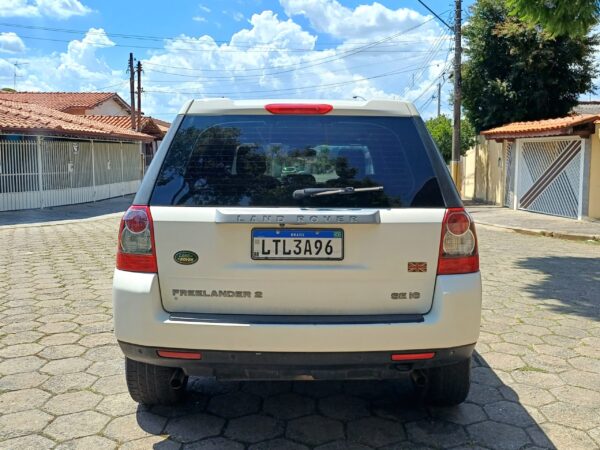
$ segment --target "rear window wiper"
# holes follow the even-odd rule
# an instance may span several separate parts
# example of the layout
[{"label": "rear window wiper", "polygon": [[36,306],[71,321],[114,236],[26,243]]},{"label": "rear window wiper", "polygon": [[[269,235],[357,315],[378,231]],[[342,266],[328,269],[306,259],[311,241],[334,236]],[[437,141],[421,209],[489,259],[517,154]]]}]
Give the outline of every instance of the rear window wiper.
[{"label": "rear window wiper", "polygon": [[314,188],[306,188],[293,191],[293,199],[301,199],[307,197],[311,197],[331,195],[345,195],[363,192],[368,192],[381,191],[385,190],[383,186],[376,186],[372,187],[358,188],[350,187],[346,187]]}]

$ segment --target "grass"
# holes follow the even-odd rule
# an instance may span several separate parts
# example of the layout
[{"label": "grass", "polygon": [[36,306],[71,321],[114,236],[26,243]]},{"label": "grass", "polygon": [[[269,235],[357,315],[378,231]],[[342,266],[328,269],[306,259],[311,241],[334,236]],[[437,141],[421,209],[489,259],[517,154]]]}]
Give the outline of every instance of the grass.
[{"label": "grass", "polygon": [[548,373],[548,371],[544,369],[528,365],[521,367],[516,370],[528,372],[533,372]]}]

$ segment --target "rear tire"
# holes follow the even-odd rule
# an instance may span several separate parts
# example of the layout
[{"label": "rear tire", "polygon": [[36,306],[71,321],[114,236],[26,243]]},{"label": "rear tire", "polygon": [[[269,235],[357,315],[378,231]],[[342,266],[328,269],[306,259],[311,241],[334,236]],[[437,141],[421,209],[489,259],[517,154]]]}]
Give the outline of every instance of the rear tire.
[{"label": "rear tire", "polygon": [[424,401],[428,404],[438,406],[454,406],[460,404],[467,398],[470,387],[470,375],[471,357],[456,364],[426,369],[424,372],[427,380],[424,389]]},{"label": "rear tire", "polygon": [[150,406],[153,405],[171,405],[181,401],[184,396],[187,383],[188,377],[184,375],[179,388],[172,388],[171,383],[174,376],[178,375],[181,369],[152,365],[126,358],[126,380],[129,392],[134,401]]}]

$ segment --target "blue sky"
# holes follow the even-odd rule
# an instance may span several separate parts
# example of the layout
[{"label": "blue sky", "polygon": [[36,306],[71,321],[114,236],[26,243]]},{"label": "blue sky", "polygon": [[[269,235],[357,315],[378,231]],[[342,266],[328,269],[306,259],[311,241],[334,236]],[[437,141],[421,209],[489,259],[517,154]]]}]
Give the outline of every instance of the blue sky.
[{"label": "blue sky", "polygon": [[[12,87],[16,61],[18,90],[45,91],[115,91],[128,100],[127,60],[130,50],[144,64],[142,109],[147,113],[169,120],[187,99],[195,97],[226,96],[234,98],[320,98],[385,97],[412,100],[426,117],[435,114],[437,83],[443,82],[442,110],[448,112],[449,85],[442,74],[450,68],[452,42],[448,30],[416,1],[300,0],[166,1],[66,0],[0,0],[0,86]],[[450,23],[453,4],[452,0],[427,0],[427,4]],[[465,10],[473,1],[464,1]]]}]

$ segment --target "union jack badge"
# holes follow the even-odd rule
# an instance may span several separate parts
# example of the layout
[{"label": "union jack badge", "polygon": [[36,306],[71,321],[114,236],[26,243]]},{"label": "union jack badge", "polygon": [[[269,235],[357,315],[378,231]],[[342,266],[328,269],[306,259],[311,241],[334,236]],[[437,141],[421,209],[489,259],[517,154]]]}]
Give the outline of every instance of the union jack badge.
[{"label": "union jack badge", "polygon": [[408,265],[408,272],[427,272],[427,263],[425,262],[409,262]]}]

